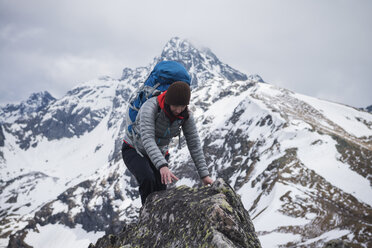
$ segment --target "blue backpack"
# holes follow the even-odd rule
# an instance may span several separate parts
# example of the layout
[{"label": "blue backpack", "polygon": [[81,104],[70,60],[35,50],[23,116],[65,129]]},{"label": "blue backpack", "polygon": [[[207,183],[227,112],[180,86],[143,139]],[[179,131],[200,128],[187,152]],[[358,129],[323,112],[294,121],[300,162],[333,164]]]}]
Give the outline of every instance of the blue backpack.
[{"label": "blue backpack", "polygon": [[128,134],[133,136],[133,125],[135,122],[138,112],[141,107],[149,98],[160,95],[162,92],[166,91],[173,82],[180,81],[186,82],[190,85],[191,78],[186,70],[183,65],[175,61],[162,61],[157,64],[154,68],[145,82],[131,97],[128,104],[126,123]]}]

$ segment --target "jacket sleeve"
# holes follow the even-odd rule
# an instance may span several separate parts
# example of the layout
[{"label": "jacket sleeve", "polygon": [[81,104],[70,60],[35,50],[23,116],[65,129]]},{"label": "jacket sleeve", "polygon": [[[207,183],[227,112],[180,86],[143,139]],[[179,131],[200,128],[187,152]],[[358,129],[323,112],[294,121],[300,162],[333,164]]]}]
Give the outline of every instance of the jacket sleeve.
[{"label": "jacket sleeve", "polygon": [[205,178],[203,177],[209,176],[209,171],[208,171],[203,151],[201,147],[201,143],[192,113],[190,111],[189,116],[189,118],[187,119],[183,125],[182,129],[185,136],[188,148],[190,152],[192,158],[198,171],[200,178]]},{"label": "jacket sleeve", "polygon": [[161,165],[168,164],[158,146],[155,140],[155,121],[158,110],[157,101],[146,101],[141,108],[140,115],[140,126],[141,140],[144,148],[146,152],[150,159],[157,169],[160,169]]}]

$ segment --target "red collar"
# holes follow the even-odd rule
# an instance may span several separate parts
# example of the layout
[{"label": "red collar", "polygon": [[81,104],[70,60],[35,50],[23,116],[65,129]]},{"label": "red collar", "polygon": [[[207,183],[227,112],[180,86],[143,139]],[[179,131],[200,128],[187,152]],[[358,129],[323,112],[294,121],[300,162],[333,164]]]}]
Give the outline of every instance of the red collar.
[{"label": "red collar", "polygon": [[167,109],[165,105],[165,95],[167,91],[165,91],[157,97],[159,104],[160,108],[164,111],[166,115],[170,120],[172,122],[176,120],[177,119],[184,119],[184,117],[182,116],[175,116],[169,111]]},{"label": "red collar", "polygon": [[164,110],[165,106],[165,93],[168,91],[165,91],[157,97],[158,99],[159,104],[160,108]]}]

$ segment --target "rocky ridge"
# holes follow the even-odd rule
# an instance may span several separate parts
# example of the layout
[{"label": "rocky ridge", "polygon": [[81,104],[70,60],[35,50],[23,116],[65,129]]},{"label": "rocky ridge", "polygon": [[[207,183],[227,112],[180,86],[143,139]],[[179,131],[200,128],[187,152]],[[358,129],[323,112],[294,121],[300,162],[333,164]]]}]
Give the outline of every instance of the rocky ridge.
[{"label": "rocky ridge", "polygon": [[107,235],[97,241],[95,245],[91,244],[89,248],[138,247],[253,247],[261,247],[248,213],[245,209],[239,197],[230,186],[219,178],[211,187],[206,186],[199,188],[190,188],[186,186],[182,186],[168,190],[154,193],[150,195],[142,209],[137,223],[133,223],[125,227],[124,230],[116,235]]},{"label": "rocky ridge", "polygon": [[31,94],[27,100],[22,102],[18,104],[9,104],[0,107],[0,123],[13,122],[20,119],[26,119],[30,118],[32,114],[36,114],[44,109],[50,104],[56,100],[49,92],[45,91]]}]

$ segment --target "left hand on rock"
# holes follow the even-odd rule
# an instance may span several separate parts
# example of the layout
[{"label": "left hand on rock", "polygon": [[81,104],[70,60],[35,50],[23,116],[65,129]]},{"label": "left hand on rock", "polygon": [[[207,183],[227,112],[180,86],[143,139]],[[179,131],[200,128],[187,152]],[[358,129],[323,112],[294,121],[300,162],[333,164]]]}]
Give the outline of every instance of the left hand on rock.
[{"label": "left hand on rock", "polygon": [[211,185],[214,181],[208,176],[204,177],[202,180],[204,185]]}]

